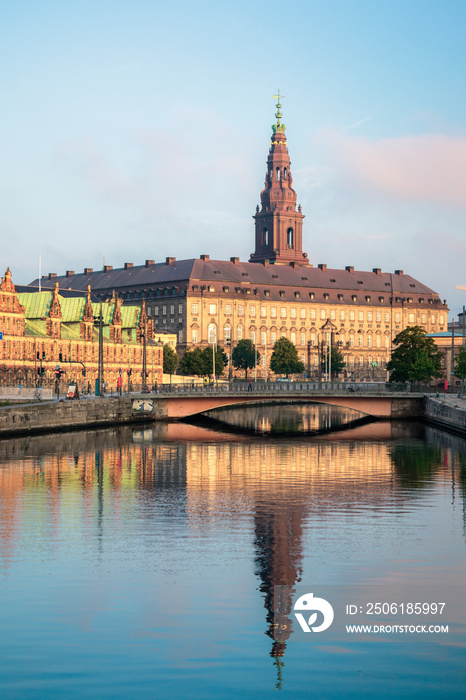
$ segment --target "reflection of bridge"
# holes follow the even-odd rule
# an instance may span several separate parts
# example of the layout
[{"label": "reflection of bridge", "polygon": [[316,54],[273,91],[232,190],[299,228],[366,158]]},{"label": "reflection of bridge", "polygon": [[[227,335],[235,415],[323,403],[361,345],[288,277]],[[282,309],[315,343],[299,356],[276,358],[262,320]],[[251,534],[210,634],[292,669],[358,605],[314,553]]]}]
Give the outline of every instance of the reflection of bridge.
[{"label": "reflection of bridge", "polygon": [[[154,405],[155,420],[178,420],[208,411],[229,406],[237,406],[241,404],[276,404],[322,403],[355,410],[365,415],[383,419],[415,417],[422,415],[424,395],[419,393],[394,392],[386,390],[385,386],[379,387],[340,383],[333,386],[326,385],[322,388],[314,383],[296,382],[290,383],[259,384],[253,385],[249,391],[247,385],[231,386],[227,385],[190,387],[183,386],[165,390],[155,396],[151,395],[150,400]],[[145,395],[146,401],[150,397]]]}]

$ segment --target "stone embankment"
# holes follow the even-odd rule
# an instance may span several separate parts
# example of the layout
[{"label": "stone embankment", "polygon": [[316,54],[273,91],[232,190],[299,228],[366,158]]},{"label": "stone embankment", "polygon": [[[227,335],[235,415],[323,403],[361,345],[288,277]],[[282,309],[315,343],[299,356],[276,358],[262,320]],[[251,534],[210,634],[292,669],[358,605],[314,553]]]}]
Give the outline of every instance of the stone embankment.
[{"label": "stone embankment", "polygon": [[54,402],[44,402],[0,407],[0,436],[23,435],[42,433],[59,432],[84,427],[89,428],[141,422],[147,421],[147,417],[132,413],[132,401],[130,397],[119,398],[88,399]]},{"label": "stone embankment", "polygon": [[424,402],[424,420],[430,424],[440,428],[442,428],[459,435],[466,436],[466,400],[462,398],[447,395],[446,397],[440,398],[435,398],[426,396]]}]

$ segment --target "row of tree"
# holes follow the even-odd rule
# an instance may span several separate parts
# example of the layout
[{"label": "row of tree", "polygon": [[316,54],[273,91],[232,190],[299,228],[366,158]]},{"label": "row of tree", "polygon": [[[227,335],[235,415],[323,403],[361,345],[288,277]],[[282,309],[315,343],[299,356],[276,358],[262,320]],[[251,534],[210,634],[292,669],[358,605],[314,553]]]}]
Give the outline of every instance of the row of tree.
[{"label": "row of tree", "polygon": [[[432,338],[427,337],[425,330],[418,325],[401,331],[394,339],[395,348],[387,365],[391,382],[426,382],[433,378],[443,377],[443,355],[437,348]],[[166,344],[163,350],[163,373],[173,374],[178,367],[180,374],[203,376],[213,375],[220,376],[228,363],[228,354],[218,345],[214,352],[210,346],[203,349],[195,348],[186,352],[179,363],[177,353]],[[270,370],[278,375],[301,374],[305,373],[305,364],[299,360],[296,346],[284,337],[275,342],[270,360]],[[232,352],[231,359],[233,367],[239,371],[244,371],[247,380],[249,370],[253,369],[260,361],[261,355],[250,339],[239,340]],[[337,347],[331,347],[331,368],[334,376],[341,372],[345,366],[343,355]],[[455,361],[455,376],[462,378],[466,377],[466,348],[462,347]],[[322,358],[321,369],[325,372],[326,359]]]}]

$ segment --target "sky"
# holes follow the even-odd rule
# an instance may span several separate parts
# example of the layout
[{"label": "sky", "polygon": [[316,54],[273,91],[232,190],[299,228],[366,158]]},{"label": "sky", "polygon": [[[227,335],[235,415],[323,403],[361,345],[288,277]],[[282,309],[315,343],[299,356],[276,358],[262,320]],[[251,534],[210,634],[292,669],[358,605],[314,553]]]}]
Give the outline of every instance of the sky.
[{"label": "sky", "polygon": [[41,274],[109,265],[143,264],[146,259],[191,258],[206,253],[214,259],[248,258],[254,248],[254,215],[263,185],[275,107],[273,96],[280,88],[294,184],[304,215],[303,247],[312,264],[325,263],[331,268],[402,270],[437,291],[456,317],[466,302],[466,291],[454,288],[466,284],[466,76],[465,0],[319,0],[156,1],[147,0],[0,0],[0,102],[1,272],[9,266],[16,284],[27,284]]}]

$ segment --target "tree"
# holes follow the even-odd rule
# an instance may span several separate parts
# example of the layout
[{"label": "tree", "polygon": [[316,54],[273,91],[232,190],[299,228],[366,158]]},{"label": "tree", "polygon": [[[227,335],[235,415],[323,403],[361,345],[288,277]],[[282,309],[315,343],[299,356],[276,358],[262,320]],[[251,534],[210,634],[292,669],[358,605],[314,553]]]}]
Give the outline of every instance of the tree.
[{"label": "tree", "polygon": [[163,372],[167,374],[172,374],[175,372],[178,365],[178,356],[174,349],[167,344],[164,344],[163,349]]},{"label": "tree", "polygon": [[[342,352],[336,346],[331,346],[331,370],[332,376],[338,375],[346,366]],[[326,351],[324,346],[323,356],[321,363],[321,370],[325,373],[327,369],[327,364]]]},{"label": "tree", "polygon": [[270,369],[276,374],[300,374],[304,373],[305,369],[304,363],[299,360],[297,350],[294,344],[286,338],[284,336],[275,342],[270,362]]},{"label": "tree", "polygon": [[[220,376],[228,362],[228,356],[221,347],[217,345],[215,348],[215,375]],[[204,374],[213,375],[213,355],[212,346],[208,346],[202,351],[203,359],[203,364],[206,370]]]},{"label": "tree", "polygon": [[181,360],[179,367],[180,374],[193,376],[194,375],[201,376],[208,374],[208,372],[205,366],[203,351],[198,347],[191,350],[186,351]]},{"label": "tree", "polygon": [[397,346],[393,352],[390,360],[387,364],[387,369],[390,373],[390,382],[423,381],[427,381],[434,377],[442,377],[442,353],[438,351],[433,339],[427,337],[425,329],[419,326],[413,326],[405,329],[396,336],[393,342]]},{"label": "tree", "polygon": [[256,361],[259,363],[261,353],[257,352],[257,359],[256,356],[255,344],[249,339],[243,339],[238,341],[238,342],[232,353],[232,363],[235,368],[239,370],[244,370],[246,379],[248,378],[248,369],[254,368]]},{"label": "tree", "polygon": [[455,366],[454,373],[455,371],[455,376],[463,380],[466,376],[466,346],[462,346],[459,351],[459,353],[454,362]]}]

